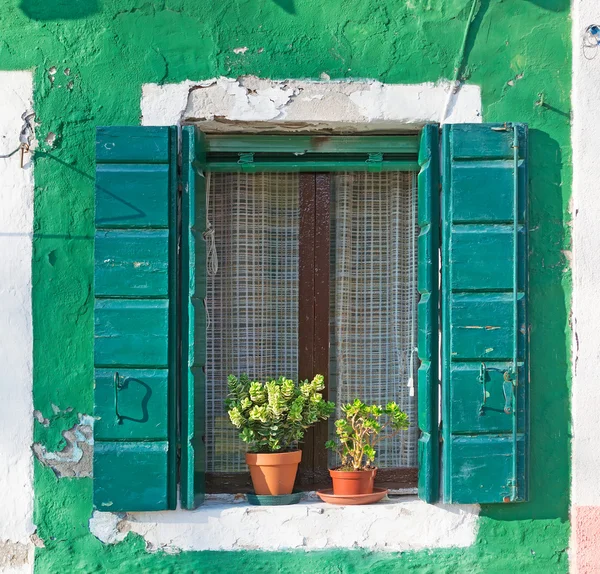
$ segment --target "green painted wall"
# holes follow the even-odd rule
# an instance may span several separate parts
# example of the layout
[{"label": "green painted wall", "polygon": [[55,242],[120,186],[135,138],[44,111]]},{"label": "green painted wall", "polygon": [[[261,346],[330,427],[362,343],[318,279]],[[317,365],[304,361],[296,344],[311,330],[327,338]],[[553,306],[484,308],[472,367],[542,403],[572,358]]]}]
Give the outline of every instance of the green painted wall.
[{"label": "green painted wall", "polygon": [[[247,74],[273,78],[318,78],[322,71],[335,78],[372,78],[391,83],[414,83],[452,77],[472,0],[172,0],[149,2],[138,0],[0,0],[0,70],[34,69],[38,137],[42,142],[50,131],[57,135],[52,148],[43,143],[35,158],[35,203],[33,276],[34,354],[34,406],[51,420],[48,428],[36,423],[34,439],[54,451],[65,444],[60,432],[76,424],[78,414],[92,412],[92,316],[93,148],[95,125],[139,123],[141,86],[145,82],[171,82]],[[90,534],[87,523],[91,513],[91,479],[56,479],[51,470],[35,463],[35,522],[46,547],[36,550],[37,572],[135,571],[222,572],[458,572],[563,572],[567,570],[569,465],[569,310],[571,279],[564,251],[569,249],[570,147],[570,25],[568,0],[478,0],[477,15],[469,33],[461,77],[482,87],[485,121],[526,121],[531,127],[531,477],[531,502],[518,506],[484,507],[477,542],[472,548],[400,554],[366,554],[359,551],[311,553],[185,553],[176,557],[145,553],[141,539],[130,536],[120,545],[106,547]],[[233,47],[248,46],[246,54],[233,54]],[[63,411],[53,415],[52,403]],[[542,92],[545,105],[536,105]]]}]

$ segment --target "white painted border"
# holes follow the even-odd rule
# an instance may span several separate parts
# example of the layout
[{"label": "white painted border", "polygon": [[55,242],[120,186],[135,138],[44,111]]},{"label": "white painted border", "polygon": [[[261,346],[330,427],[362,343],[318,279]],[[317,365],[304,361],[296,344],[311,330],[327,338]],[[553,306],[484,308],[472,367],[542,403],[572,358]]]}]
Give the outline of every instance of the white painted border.
[{"label": "white painted border", "polygon": [[268,551],[293,550],[316,550],[340,548],[353,548],[389,552],[414,551],[433,548],[468,547],[475,542],[478,525],[479,506],[475,505],[430,505],[412,497],[401,498],[366,506],[337,506],[309,500],[290,506],[249,506],[246,502],[225,504],[218,499],[209,500],[195,511],[184,511],[129,513],[123,517],[113,513],[95,512],[90,522],[91,532],[103,542],[111,544],[123,540],[129,531],[144,536],[148,550],[163,550],[168,552],[191,551],[263,550]]},{"label": "white painted border", "polygon": [[598,228],[600,217],[600,163],[598,157],[600,126],[600,104],[598,98],[598,87],[600,83],[600,45],[595,50],[583,48],[584,31],[591,24],[600,24],[600,3],[596,0],[581,0],[573,2],[573,90],[572,94],[573,122],[572,130],[573,162],[573,322],[574,329],[573,352],[572,418],[573,422],[572,457],[572,504],[577,505],[600,505],[600,411],[597,407],[600,402],[600,347],[598,333],[600,322],[600,306],[598,300],[600,281],[600,247]]},{"label": "white painted border", "polygon": [[600,45],[592,48],[585,30],[592,25],[600,25],[600,3],[596,0],[573,0],[571,10],[573,51],[572,102],[573,193],[572,206],[573,292],[572,326],[573,372],[571,404],[572,413],[571,536],[569,556],[571,572],[582,574],[593,574],[600,570],[600,548],[598,544],[600,533],[600,486],[600,413],[597,406],[600,401],[600,348],[598,334],[600,315],[598,296],[600,281],[600,242],[598,238],[598,223],[600,219],[600,163],[598,159],[598,135],[600,131],[600,104],[598,100],[598,87],[600,83]]},{"label": "white painted border", "polygon": [[413,84],[385,84],[375,81],[317,81],[290,80],[278,81],[246,76],[238,78],[215,78],[196,82],[188,81],[177,84],[143,84],[141,104],[142,125],[175,125],[192,121],[202,124],[207,131],[267,131],[275,129],[312,132],[322,130],[350,132],[379,131],[405,131],[431,122],[446,123],[481,123],[481,95],[479,85],[465,85],[455,94],[450,93],[452,84],[448,82]]},{"label": "white painted border", "polygon": [[[0,502],[0,563],[3,572],[20,573],[31,572],[33,566],[30,536],[35,530],[32,521],[33,501],[32,464],[31,444],[33,440],[32,369],[33,340],[31,306],[31,276],[33,213],[33,168],[28,155],[23,170],[20,166],[20,152],[0,160],[0,366]],[[7,155],[19,146],[23,113],[32,110],[33,88],[32,73],[28,71],[0,72],[0,155]],[[27,551],[29,558],[26,562],[8,556],[14,551],[15,558]]]}]

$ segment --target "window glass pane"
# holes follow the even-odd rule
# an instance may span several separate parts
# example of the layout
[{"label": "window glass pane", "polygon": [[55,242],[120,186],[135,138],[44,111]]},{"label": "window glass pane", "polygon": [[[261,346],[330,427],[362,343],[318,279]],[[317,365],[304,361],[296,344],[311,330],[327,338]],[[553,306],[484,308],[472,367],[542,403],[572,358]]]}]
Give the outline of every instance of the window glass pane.
[{"label": "window glass pane", "polygon": [[224,404],[227,393],[227,374],[247,373],[253,378],[263,380],[283,375],[297,380],[298,364],[298,279],[299,181],[298,174],[227,174],[211,173],[207,195],[209,219],[215,232],[218,272],[212,277],[208,275],[206,304],[208,313],[206,381],[206,443],[208,472],[241,472],[247,470],[244,458],[245,449],[227,415]]},{"label": "window glass pane", "polygon": [[356,172],[334,174],[332,187],[331,270],[330,399],[335,401],[339,409],[340,405],[358,398],[368,403],[384,404],[394,400],[410,416],[411,429],[381,443],[377,447],[376,465],[380,468],[417,466],[417,439],[416,377],[418,366],[417,352],[417,273],[416,174],[411,172],[391,172],[373,173]]}]

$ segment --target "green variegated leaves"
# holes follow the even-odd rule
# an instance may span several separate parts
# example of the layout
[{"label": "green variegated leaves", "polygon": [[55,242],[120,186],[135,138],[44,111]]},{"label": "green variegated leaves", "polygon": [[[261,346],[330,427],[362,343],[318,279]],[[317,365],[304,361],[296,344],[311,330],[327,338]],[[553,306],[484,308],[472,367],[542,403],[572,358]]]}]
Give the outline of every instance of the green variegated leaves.
[{"label": "green variegated leaves", "polygon": [[267,393],[262,383],[258,382],[251,382],[248,390],[250,398],[255,404],[260,405],[264,404],[267,400]]},{"label": "green variegated leaves", "polygon": [[[338,442],[331,440],[325,443],[326,448],[336,451],[340,456],[342,463],[340,470],[360,470],[372,466],[376,454],[375,445],[384,439],[388,438],[409,427],[409,420],[407,414],[401,410],[396,403],[390,402],[384,407],[377,405],[369,406],[356,398],[353,402],[342,406],[341,409],[346,418],[336,420],[335,425]],[[379,420],[385,415],[385,423]]]},{"label": "green variegated leaves", "polygon": [[232,424],[238,428],[241,428],[246,421],[246,420],[238,407],[232,407],[228,413]]},{"label": "green variegated leaves", "polygon": [[324,400],[321,392],[324,388],[324,376],[316,375],[311,382],[306,380],[298,384],[284,377],[266,382],[252,381],[245,375],[238,378],[231,374],[228,378],[229,395],[226,401],[229,416],[233,425],[240,430],[240,438],[249,445],[249,450],[253,452],[273,452],[295,448],[308,428],[320,420],[326,420],[334,411],[334,404]]}]

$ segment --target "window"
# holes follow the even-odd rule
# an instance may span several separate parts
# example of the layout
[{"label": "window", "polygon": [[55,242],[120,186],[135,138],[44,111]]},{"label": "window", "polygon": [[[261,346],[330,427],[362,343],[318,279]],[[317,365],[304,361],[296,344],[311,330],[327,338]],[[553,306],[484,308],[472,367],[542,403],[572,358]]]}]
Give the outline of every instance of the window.
[{"label": "window", "polygon": [[[339,404],[358,395],[370,401],[398,400],[416,425],[403,439],[380,448],[381,475],[389,485],[413,484],[418,470],[419,495],[427,501],[464,502],[514,502],[527,498],[527,283],[526,250],[527,129],[518,124],[426,126],[418,136],[206,136],[192,126],[183,128],[179,143],[176,128],[99,128],[97,144],[95,271],[95,396],[94,505],[110,511],[174,509],[180,484],[182,505],[190,509],[202,502],[204,490],[239,490],[241,446],[221,407],[226,373],[246,370],[258,378],[284,373],[306,378],[319,371],[327,375],[329,395]],[[306,487],[319,485],[329,464],[323,444],[330,430],[324,424],[306,437],[301,479]]]},{"label": "window", "polygon": [[[380,404],[395,400],[408,412],[413,423],[410,431],[380,445],[378,463],[383,480],[393,486],[416,486],[417,447],[416,400],[413,383],[416,379],[416,314],[418,297],[416,279],[416,176],[414,172],[302,172],[215,173],[207,172],[206,189],[209,224],[214,235],[214,260],[219,262],[217,272],[210,261],[205,306],[208,315],[206,361],[206,447],[208,488],[220,491],[225,487],[238,491],[247,487],[245,449],[224,410],[227,374],[244,372],[260,380],[282,374],[297,379],[311,378],[317,372],[326,375],[328,397],[339,406],[357,397]],[[300,480],[308,488],[328,484],[327,468],[337,462],[328,459],[322,445],[327,438],[326,423],[308,437]]]},{"label": "window", "polygon": [[[381,444],[378,458],[380,480],[391,487],[416,486],[417,466],[416,381],[416,312],[418,296],[416,280],[416,140],[414,136],[355,138],[293,138],[277,136],[208,136],[204,142],[207,150],[206,181],[202,190],[207,207],[207,222],[214,240],[213,259],[219,263],[216,274],[210,260],[205,302],[207,316],[206,345],[206,478],[208,491],[242,491],[251,489],[244,457],[245,447],[224,411],[227,374],[244,372],[260,380],[284,374],[295,379],[311,378],[317,372],[325,375],[329,398],[339,406],[358,397],[381,404],[395,399],[411,416],[411,431]],[[318,425],[305,439],[299,482],[306,489],[328,485],[328,468],[337,461],[329,460],[323,444],[333,433],[333,421]]]}]

